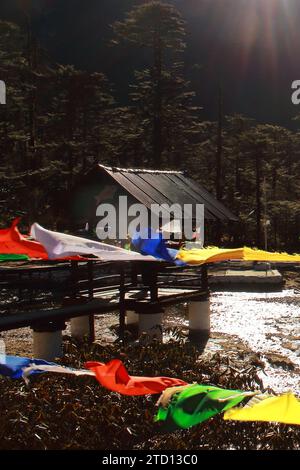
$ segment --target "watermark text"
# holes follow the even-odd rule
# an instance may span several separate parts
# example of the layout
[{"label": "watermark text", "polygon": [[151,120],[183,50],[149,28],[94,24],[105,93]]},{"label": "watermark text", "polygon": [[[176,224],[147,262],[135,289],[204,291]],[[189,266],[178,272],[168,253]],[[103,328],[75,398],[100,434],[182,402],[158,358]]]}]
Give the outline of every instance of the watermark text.
[{"label": "watermark text", "polygon": [[129,205],[127,196],[120,196],[117,204],[103,203],[98,206],[96,211],[96,215],[99,220],[97,224],[96,231],[97,237],[102,240],[124,240],[137,235],[144,239],[157,237],[157,233],[162,233],[165,239],[180,240],[184,239],[189,240],[197,240],[203,244],[204,242],[204,204],[174,204],[170,205],[166,204],[152,204],[148,207],[139,203]]}]

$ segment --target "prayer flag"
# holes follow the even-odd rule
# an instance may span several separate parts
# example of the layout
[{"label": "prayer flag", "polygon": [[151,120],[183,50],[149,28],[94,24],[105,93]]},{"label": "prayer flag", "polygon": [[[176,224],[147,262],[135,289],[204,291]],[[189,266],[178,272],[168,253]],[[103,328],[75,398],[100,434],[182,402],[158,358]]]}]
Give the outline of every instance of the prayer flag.
[{"label": "prayer flag", "polygon": [[[7,376],[14,379],[22,378],[24,369],[25,369],[33,365],[54,365],[46,361],[38,359],[33,359],[22,357],[4,355],[0,355],[0,375]],[[32,374],[43,372],[40,370],[32,371]]]},{"label": "prayer flag", "polygon": [[39,243],[35,241],[30,240],[21,234],[18,229],[17,225],[20,219],[15,219],[12,224],[10,228],[0,230],[0,254],[4,255],[5,254],[18,254],[25,255],[31,258],[42,259],[48,259],[47,253],[43,246]]},{"label": "prayer flag", "polygon": [[162,233],[156,233],[150,228],[146,229],[141,234],[137,233],[132,237],[132,243],[137,250],[143,255],[149,255],[159,260],[162,260],[173,264],[174,263],[178,265],[182,265],[186,264],[180,259],[177,259],[178,250],[172,249],[167,248],[166,243],[163,237]]},{"label": "prayer flag", "polygon": [[156,421],[165,421],[164,430],[173,431],[177,429],[186,429],[201,423],[218,414],[240,403],[248,394],[237,390],[225,390],[217,387],[211,386],[194,384],[177,391],[174,388],[168,407],[160,406],[159,410],[156,417]]},{"label": "prayer flag", "polygon": [[271,397],[266,396],[256,397],[245,406],[242,408],[235,408],[226,412],[224,415],[224,420],[251,421],[257,421],[276,422],[280,423],[300,425],[300,401],[291,393],[289,393],[281,396]]},{"label": "prayer flag", "polygon": [[139,395],[158,394],[170,387],[186,385],[186,382],[179,379],[164,377],[138,377],[129,375],[122,361],[118,360],[113,360],[106,364],[95,362],[88,362],[84,365],[86,367],[94,372],[98,381],[99,381],[101,385],[110,390],[126,395],[138,396]]},{"label": "prayer flag", "polygon": [[31,226],[31,236],[42,244],[45,248],[50,259],[69,259],[75,256],[85,256],[92,255],[104,261],[154,261],[154,258],[147,256],[143,256],[138,253],[130,251],[104,243],[63,233],[56,232],[48,230],[36,223]]},{"label": "prayer flag", "polygon": [[[29,259],[27,255],[17,254],[0,254],[0,262],[8,262],[21,261],[25,261]],[[1,244],[0,246],[0,251],[1,249]]]},{"label": "prayer flag", "polygon": [[208,248],[199,249],[195,248],[190,250],[184,249],[178,251],[177,258],[189,265],[201,265],[207,263],[215,263],[225,261],[233,260],[267,262],[283,262],[300,263],[300,254],[291,255],[286,253],[269,252],[250,248],[247,247],[234,249],[221,249],[217,247],[210,247]]}]

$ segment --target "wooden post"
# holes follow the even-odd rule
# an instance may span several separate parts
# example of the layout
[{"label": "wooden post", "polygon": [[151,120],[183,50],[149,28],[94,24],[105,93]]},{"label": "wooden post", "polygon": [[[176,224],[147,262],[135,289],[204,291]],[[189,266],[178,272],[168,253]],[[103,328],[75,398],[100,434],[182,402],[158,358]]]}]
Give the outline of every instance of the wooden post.
[{"label": "wooden post", "polygon": [[33,297],[33,290],[32,275],[32,271],[29,271],[29,278],[30,282],[29,297],[30,303],[32,303]]},{"label": "wooden post", "polygon": [[78,286],[78,261],[71,260],[71,271],[72,289],[72,298],[74,298],[74,300],[77,296]]},{"label": "wooden post", "polygon": [[124,266],[122,263],[120,266],[120,289],[119,294],[120,292],[119,311],[119,329],[120,327],[119,337],[122,342],[124,342],[125,328],[125,317],[126,313],[125,300],[125,275]]},{"label": "wooden post", "polygon": [[138,273],[137,266],[135,262],[132,262],[131,265],[131,282],[133,287],[136,287],[138,283]]},{"label": "wooden post", "polygon": [[[89,300],[93,300],[94,296],[93,282],[94,276],[93,266],[94,267],[93,261],[88,261],[88,292]],[[89,338],[91,342],[95,342],[95,323],[94,316],[93,314],[89,316],[89,327],[90,331]]]},{"label": "wooden post", "polygon": [[21,300],[22,296],[22,289],[21,285],[22,275],[21,271],[19,271],[18,276],[18,283],[19,281],[18,291],[19,301]]},{"label": "wooden post", "polygon": [[151,302],[156,302],[158,299],[158,285],[157,287],[158,276],[157,269],[156,271],[155,266],[153,270],[151,270],[150,283],[150,296]]},{"label": "wooden post", "polygon": [[208,268],[207,264],[204,264],[201,269],[201,286],[203,291],[209,293],[208,275]]}]

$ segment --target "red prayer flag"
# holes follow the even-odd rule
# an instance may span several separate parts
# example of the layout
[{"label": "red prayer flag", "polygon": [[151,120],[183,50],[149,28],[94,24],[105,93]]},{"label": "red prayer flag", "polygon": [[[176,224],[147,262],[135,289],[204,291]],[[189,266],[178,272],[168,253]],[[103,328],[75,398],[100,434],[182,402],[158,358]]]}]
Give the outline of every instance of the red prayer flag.
[{"label": "red prayer flag", "polygon": [[38,242],[30,240],[24,236],[20,233],[17,226],[20,220],[21,219],[17,218],[13,222],[10,228],[0,230],[0,254],[21,254],[26,255],[31,258],[44,259],[48,259],[48,255],[44,247]]},{"label": "red prayer flag", "polygon": [[179,379],[164,377],[138,377],[129,375],[122,361],[115,359],[106,364],[98,362],[87,362],[85,365],[86,368],[92,370],[95,374],[97,379],[101,385],[110,390],[125,395],[135,396],[153,394],[159,394],[169,387],[188,385],[187,383]]},{"label": "red prayer flag", "polygon": [[[45,248],[41,243],[37,241],[31,240],[27,237],[22,235],[19,231],[17,226],[21,218],[16,218],[10,227],[6,229],[0,229],[0,254],[19,254],[26,255],[30,258],[47,260],[49,259],[48,254]],[[60,261],[75,260],[80,261],[88,259],[82,256],[79,255],[75,256],[62,257],[56,261]]]}]

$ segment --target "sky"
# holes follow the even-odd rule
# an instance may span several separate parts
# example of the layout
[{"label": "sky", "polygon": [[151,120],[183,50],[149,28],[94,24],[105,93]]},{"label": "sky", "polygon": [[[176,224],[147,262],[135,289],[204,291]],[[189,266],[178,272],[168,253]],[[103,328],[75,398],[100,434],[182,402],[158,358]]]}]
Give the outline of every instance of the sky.
[{"label": "sky", "polygon": [[[178,8],[187,22],[187,31],[186,72],[197,95],[197,103],[203,106],[203,118],[213,119],[217,113],[217,97],[220,83],[224,91],[225,110],[226,114],[242,113],[263,122],[271,122],[289,126],[293,117],[300,113],[300,108],[291,103],[291,85],[294,80],[300,80],[300,0],[167,0]],[[143,52],[107,47],[112,34],[110,26],[114,21],[122,19],[125,13],[142,0],[30,0],[0,0],[0,18],[22,22],[24,17],[20,6],[32,2],[34,9],[34,24],[39,39],[48,50],[53,60],[62,63],[71,63],[82,69],[103,71],[115,85],[117,97],[125,104],[128,93],[128,82],[133,80],[133,70],[142,66],[146,62]]]}]

